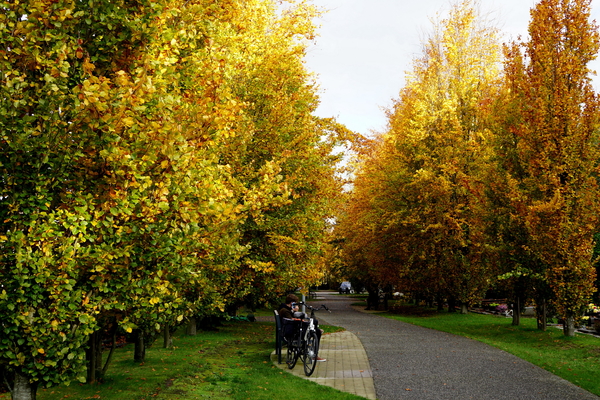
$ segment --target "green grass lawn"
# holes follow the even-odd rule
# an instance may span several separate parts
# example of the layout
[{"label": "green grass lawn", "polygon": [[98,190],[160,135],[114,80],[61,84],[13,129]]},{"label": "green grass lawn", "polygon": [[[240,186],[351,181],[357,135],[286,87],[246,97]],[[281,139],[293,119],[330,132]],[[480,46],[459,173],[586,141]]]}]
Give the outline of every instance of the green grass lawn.
[{"label": "green grass lawn", "polygon": [[588,335],[578,334],[574,338],[565,337],[560,329],[551,326],[544,332],[538,330],[535,319],[522,317],[520,326],[511,326],[512,319],[498,316],[469,313],[464,315],[457,313],[440,312],[422,307],[404,306],[402,315],[386,313],[378,314],[386,317],[421,326],[471,338],[494,346],[517,356],[549,371],[595,394],[600,396],[600,338]]},{"label": "green grass lawn", "polygon": [[[147,358],[145,364],[133,363],[133,344],[117,350],[104,383],[95,385],[83,385],[75,382],[71,385],[39,390],[37,400],[48,400],[67,399],[71,400],[90,399],[120,400],[163,399],[249,399],[253,400],[300,399],[356,400],[362,398],[305,380],[280,369],[270,361],[270,354],[274,347],[274,322],[232,322],[220,327],[218,331],[202,332],[195,336],[178,335],[174,338],[174,349],[162,349],[159,343],[147,350]],[[328,332],[339,331],[337,327],[324,327]],[[10,399],[10,394],[0,394],[0,399]]]}]

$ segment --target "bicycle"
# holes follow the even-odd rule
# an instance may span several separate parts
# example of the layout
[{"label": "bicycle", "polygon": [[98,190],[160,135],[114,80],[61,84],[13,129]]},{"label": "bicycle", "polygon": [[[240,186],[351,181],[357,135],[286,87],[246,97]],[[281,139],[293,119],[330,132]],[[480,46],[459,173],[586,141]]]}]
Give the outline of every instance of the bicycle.
[{"label": "bicycle", "polygon": [[[286,362],[289,369],[293,369],[300,357],[304,365],[304,371],[306,376],[311,376],[316,366],[319,347],[319,339],[316,332],[316,328],[314,324],[314,312],[323,309],[331,312],[325,305],[315,308],[303,302],[296,304],[305,306],[311,310],[310,318],[294,318],[293,320],[285,319],[285,324],[294,323],[293,335],[287,339],[287,351]],[[304,314],[302,313],[294,313],[297,314]]]}]

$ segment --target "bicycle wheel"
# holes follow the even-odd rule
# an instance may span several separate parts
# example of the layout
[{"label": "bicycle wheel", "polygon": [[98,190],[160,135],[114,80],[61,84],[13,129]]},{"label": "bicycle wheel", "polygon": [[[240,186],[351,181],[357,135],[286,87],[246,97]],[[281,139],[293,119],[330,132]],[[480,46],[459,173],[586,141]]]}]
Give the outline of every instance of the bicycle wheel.
[{"label": "bicycle wheel", "polygon": [[304,366],[304,371],[306,376],[312,375],[317,363],[316,359],[318,354],[318,350],[319,342],[315,331],[310,331],[308,333],[304,348],[303,360]]},{"label": "bicycle wheel", "polygon": [[293,369],[295,366],[298,359],[299,355],[298,347],[294,345],[296,342],[296,340],[289,339],[288,341],[287,354],[286,362],[287,364],[289,369]]}]

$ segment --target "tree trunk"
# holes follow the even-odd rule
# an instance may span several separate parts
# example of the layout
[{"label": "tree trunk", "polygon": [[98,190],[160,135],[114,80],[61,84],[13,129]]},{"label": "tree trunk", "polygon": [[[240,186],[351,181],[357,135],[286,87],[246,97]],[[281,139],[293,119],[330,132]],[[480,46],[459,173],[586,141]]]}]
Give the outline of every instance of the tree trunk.
[{"label": "tree trunk", "polygon": [[547,304],[545,298],[543,302],[542,322],[542,330],[545,331],[546,331],[547,327],[548,313],[548,309]]},{"label": "tree trunk", "polygon": [[371,299],[371,306],[370,304],[371,309],[376,310],[380,309],[379,308],[379,294],[378,290],[376,290],[369,294],[369,295]]},{"label": "tree trunk", "polygon": [[450,297],[448,300],[448,312],[451,313],[455,312],[456,311],[455,309],[456,305],[456,301],[454,298]]},{"label": "tree trunk", "polygon": [[87,383],[90,384],[96,382],[96,367],[95,369],[96,361],[96,342],[95,338],[97,333],[92,333],[89,338],[88,343],[88,349],[86,350],[87,366]]},{"label": "tree trunk", "polygon": [[512,325],[515,326],[519,326],[520,324],[521,304],[519,295],[518,297],[517,295],[516,302],[513,306]]},{"label": "tree trunk", "polygon": [[194,336],[197,334],[197,322],[195,317],[191,317],[188,324],[187,331],[187,335]]},{"label": "tree trunk", "polygon": [[37,384],[30,383],[28,377],[27,377],[17,372],[16,371],[14,379],[14,384],[12,390],[12,400],[36,400]]},{"label": "tree trunk", "polygon": [[112,360],[113,355],[116,348],[116,329],[117,325],[115,324],[113,329],[112,336],[112,343],[111,348],[104,364],[104,366],[101,371],[101,376],[97,379],[102,380],[105,375],[109,365]]},{"label": "tree trunk", "polygon": [[438,294],[437,297],[437,311],[443,311],[444,307],[444,303],[443,298],[442,296]]},{"label": "tree trunk", "polygon": [[91,334],[88,340],[88,349],[86,350],[87,368],[87,383],[94,383],[102,377],[102,350],[101,341],[102,335],[100,330]]},{"label": "tree trunk", "polygon": [[564,335],[568,337],[574,337],[575,335],[575,324],[574,317],[570,316],[569,316],[565,318],[564,327]]},{"label": "tree trunk", "polygon": [[163,331],[163,348],[169,349],[170,348],[173,346],[173,341],[169,327],[166,324]]},{"label": "tree trunk", "polygon": [[468,314],[468,304],[464,302],[461,302],[461,314]]},{"label": "tree trunk", "polygon": [[137,362],[141,362],[141,363],[145,362],[145,352],[146,348],[145,343],[145,338],[144,331],[138,328],[135,336],[134,357],[134,361]]},{"label": "tree trunk", "polygon": [[547,314],[546,299],[541,299],[540,304],[536,304],[536,309],[537,325],[539,330],[546,331],[547,327]]},{"label": "tree trunk", "polygon": [[227,315],[232,316],[237,316],[237,312],[239,308],[238,304],[231,304],[227,306],[225,312],[226,310]]},{"label": "tree trunk", "polygon": [[367,302],[367,306],[366,310],[377,310],[379,305],[379,296],[378,289],[376,286],[373,290],[373,288],[367,288],[368,293]]}]

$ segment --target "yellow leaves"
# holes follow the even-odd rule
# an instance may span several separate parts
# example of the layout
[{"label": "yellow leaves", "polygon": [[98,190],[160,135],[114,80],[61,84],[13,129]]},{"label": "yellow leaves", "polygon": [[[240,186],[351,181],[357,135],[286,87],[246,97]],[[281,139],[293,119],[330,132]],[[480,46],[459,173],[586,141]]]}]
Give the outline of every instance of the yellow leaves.
[{"label": "yellow leaves", "polygon": [[490,267],[478,269],[477,279],[471,278],[469,284],[461,287],[450,282],[437,282],[436,277],[445,274],[458,281],[469,278],[461,270],[478,268],[485,249],[478,241],[482,235],[479,223],[484,210],[481,180],[486,159],[491,152],[484,141],[485,119],[480,117],[480,104],[488,102],[495,94],[493,74],[486,71],[498,71],[499,54],[497,45],[490,46],[496,41],[495,30],[485,28],[468,0],[452,7],[449,17],[436,26],[436,31],[424,45],[424,54],[414,62],[414,69],[393,110],[389,113],[390,129],[363,157],[342,227],[345,237],[344,256],[358,278],[367,275],[380,282],[428,287],[446,284],[445,289],[465,300],[486,286],[490,280]]},{"label": "yellow leaves", "polygon": [[275,271],[274,265],[272,261],[266,262],[262,262],[254,260],[250,260],[249,264],[249,267],[258,272],[265,273],[270,273]]},{"label": "yellow leaves", "polygon": [[422,233],[426,233],[429,231],[438,231],[443,229],[445,227],[440,223],[436,223],[434,224],[430,224],[425,227],[422,231]]},{"label": "yellow leaves", "polygon": [[37,348],[37,352],[40,354],[45,354],[45,350],[43,348],[39,348],[38,350]]},{"label": "yellow leaves", "polygon": [[[209,27],[205,7],[177,0],[169,9],[157,3],[151,19],[138,15],[146,23],[134,26],[127,42],[107,31],[94,32],[118,47],[119,59],[108,59],[111,52],[91,54],[95,47],[69,36],[68,60],[74,64],[69,69],[57,63],[40,73],[50,83],[63,78],[67,70],[74,97],[50,99],[51,117],[64,123],[64,135],[49,147],[65,154],[77,153],[70,170],[47,167],[62,175],[56,178],[69,184],[52,192],[57,194],[46,207],[66,210],[58,229],[46,235],[53,238],[35,252],[59,259],[52,267],[66,272],[51,295],[56,296],[60,287],[75,286],[69,309],[89,312],[79,320],[82,330],[93,325],[103,314],[126,309],[131,321],[152,318],[143,311],[168,309],[166,317],[181,322],[201,302],[179,295],[184,291],[201,291],[207,313],[225,309],[229,287],[219,287],[220,281],[232,280],[242,264],[250,273],[281,275],[281,270],[297,260],[307,261],[304,265],[312,266],[319,249],[318,237],[327,201],[324,194],[329,172],[327,160],[316,159],[313,144],[318,143],[325,129],[315,129],[308,105],[314,101],[313,89],[308,86],[299,56],[299,35],[311,36],[310,10],[294,6],[287,16],[278,13],[269,2],[251,0],[247,2],[230,1],[233,7],[215,3]],[[246,264],[240,258],[252,250],[243,237],[250,212],[263,219],[269,210],[267,229],[278,232],[268,239],[278,243],[263,260]],[[290,211],[302,215],[293,220],[302,226],[291,226],[287,216],[277,216],[277,209],[290,203],[291,188],[297,188],[298,206]],[[72,217],[68,214],[83,193],[90,207]],[[28,76],[11,73],[10,85],[28,84]],[[60,248],[63,233],[75,241],[82,231],[86,235],[75,244]],[[48,323],[55,330],[67,323],[66,313]],[[55,105],[74,102],[71,108],[58,118]],[[95,288],[92,294],[80,294],[80,284]],[[127,319],[120,324],[129,333],[136,326]],[[113,16],[129,15],[126,6]],[[66,334],[53,332],[56,337],[68,341]],[[143,37],[143,48],[132,47]],[[13,295],[2,289],[1,297]],[[219,19],[225,14],[231,23]],[[90,28],[103,29],[101,23]]]},{"label": "yellow leaves", "polygon": [[116,79],[115,77],[115,82],[117,85],[125,87],[126,86],[130,86],[131,82],[129,76],[125,71],[121,70],[115,73]]},{"label": "yellow leaves", "polygon": [[156,297],[152,297],[149,301],[150,304],[153,305],[158,304],[160,302],[160,298]]},{"label": "yellow leaves", "polygon": [[93,106],[100,112],[105,111],[108,107],[107,101],[111,95],[110,81],[107,78],[101,77],[90,76],[90,78],[83,81],[82,84],[74,88],[73,91],[77,96],[83,106]]},{"label": "yellow leaves", "polygon": [[564,200],[560,190],[556,189],[553,196],[549,199],[540,201],[534,201],[530,209],[533,213],[540,214],[549,215],[561,210],[564,206]]},{"label": "yellow leaves", "polygon": [[122,123],[126,126],[128,127],[132,127],[136,122],[134,118],[129,116],[121,119]]}]

